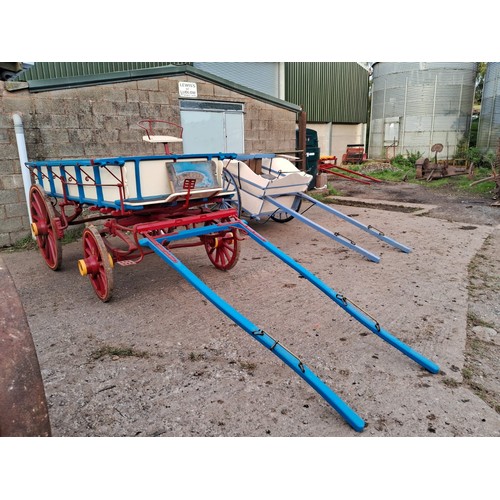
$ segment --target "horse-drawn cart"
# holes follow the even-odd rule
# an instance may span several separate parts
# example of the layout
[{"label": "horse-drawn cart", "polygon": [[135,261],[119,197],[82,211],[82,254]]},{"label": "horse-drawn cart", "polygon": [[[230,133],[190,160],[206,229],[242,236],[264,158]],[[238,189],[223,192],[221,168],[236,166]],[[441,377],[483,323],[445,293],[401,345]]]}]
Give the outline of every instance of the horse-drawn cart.
[{"label": "horse-drawn cart", "polygon": [[[62,260],[61,240],[68,227],[85,223],[82,239],[84,256],[78,262],[80,274],[89,278],[95,292],[102,301],[107,302],[112,297],[114,265],[137,265],[149,254],[156,254],[220,310],[251,336],[278,357],[313,388],[357,431],[361,431],[366,424],[350,407],[309,369],[303,361],[221,298],[180,261],[174,250],[189,246],[203,246],[213,266],[226,272],[236,266],[243,238],[248,237],[277,257],[312,284],[365,327],[432,373],[438,373],[439,367],[383,329],[379,322],[343,295],[329,287],[308,270],[259,234],[239,217],[241,206],[248,207],[246,191],[235,188],[244,177],[235,175],[243,166],[237,155],[230,153],[184,154],[175,156],[168,148],[171,136],[155,136],[148,132],[144,140],[165,143],[165,155],[35,161],[25,163],[33,175],[29,202],[32,218],[32,230],[45,263],[53,270],[59,270]],[[260,213],[278,207],[281,215],[274,209],[272,216],[278,219],[285,212],[299,218],[297,204],[308,197],[303,194],[311,176],[294,171],[273,177],[273,163],[269,161],[265,196],[254,200]],[[298,187],[290,193],[290,185]]]}]

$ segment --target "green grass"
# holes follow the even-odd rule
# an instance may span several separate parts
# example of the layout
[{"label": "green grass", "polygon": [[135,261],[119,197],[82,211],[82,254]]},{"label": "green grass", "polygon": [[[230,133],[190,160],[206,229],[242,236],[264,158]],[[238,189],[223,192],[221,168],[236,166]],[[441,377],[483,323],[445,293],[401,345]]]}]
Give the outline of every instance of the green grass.
[{"label": "green grass", "polygon": [[360,172],[380,180],[392,182],[410,181],[415,179],[415,163],[418,158],[416,154],[415,156],[410,158],[396,157],[391,163],[387,163],[387,168],[373,171],[370,167],[373,165],[380,166],[381,162],[368,161],[360,165],[348,165],[349,169],[355,172]]},{"label": "green grass", "polygon": [[10,247],[6,250],[14,252],[15,251],[19,251],[32,250],[37,248],[37,244],[30,233],[26,236],[18,240]]},{"label": "green grass", "polygon": [[79,240],[82,236],[83,232],[85,228],[83,224],[82,225],[66,230],[61,241],[63,245],[71,243]]},{"label": "green grass", "polygon": [[467,318],[471,326],[479,326],[486,327],[494,329],[495,325],[489,322],[483,320],[473,313],[469,312],[467,315]]},{"label": "green grass", "polygon": [[471,183],[481,179],[488,178],[491,174],[491,169],[487,167],[477,168],[474,172],[473,178],[469,179],[467,174],[457,176],[440,178],[429,181],[425,179],[416,179],[416,172],[415,163],[412,163],[413,159],[407,159],[400,160],[391,162],[391,167],[386,169],[372,172],[369,171],[370,163],[348,167],[352,170],[367,174],[374,178],[389,182],[408,182],[423,185],[433,189],[440,189],[449,188],[458,192],[485,197],[491,195],[497,185],[492,181],[484,182],[471,186]]},{"label": "green grass", "polygon": [[493,191],[495,187],[495,183],[492,181],[485,182],[471,186],[473,182],[487,177],[490,175],[490,171],[482,169],[474,173],[473,179],[469,179],[467,175],[436,179],[431,181],[424,180],[419,182],[428,186],[431,188],[436,189],[447,187],[461,193],[468,193],[473,195],[486,196],[490,195]]},{"label": "green grass", "polygon": [[343,196],[342,192],[336,189],[329,183],[328,182],[328,187],[326,191],[316,192],[308,192],[308,196],[309,195],[313,198],[321,202],[325,203],[328,197],[333,196]]},{"label": "green grass", "polygon": [[400,168],[396,170],[390,170],[390,169],[373,172],[369,174],[372,177],[379,179],[383,181],[396,182],[400,182],[405,181],[410,182],[415,180],[415,173],[414,168],[412,172],[412,170],[404,168]]},{"label": "green grass", "polygon": [[197,361],[205,359],[205,355],[202,353],[198,353],[190,352],[189,357],[190,360],[193,361]]},{"label": "green grass", "polygon": [[456,388],[460,386],[461,384],[455,380],[451,378],[447,377],[444,377],[441,382],[448,387],[452,388]]},{"label": "green grass", "polygon": [[240,361],[239,364],[241,368],[250,374],[253,375],[254,372],[257,367],[256,363],[243,361]]},{"label": "green grass", "polygon": [[[11,246],[5,250],[9,252],[24,251],[33,250],[38,248],[36,241],[32,236],[30,232],[24,237],[19,239]],[[84,224],[74,227],[70,229],[66,230],[61,241],[63,245],[71,243],[77,241],[81,238],[84,228]]]}]

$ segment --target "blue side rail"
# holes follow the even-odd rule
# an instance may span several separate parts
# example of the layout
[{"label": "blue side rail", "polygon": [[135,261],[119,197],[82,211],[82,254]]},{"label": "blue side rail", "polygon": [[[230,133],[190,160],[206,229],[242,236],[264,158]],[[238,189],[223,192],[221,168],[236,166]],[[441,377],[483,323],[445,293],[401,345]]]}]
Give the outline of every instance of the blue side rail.
[{"label": "blue side rail", "polygon": [[431,373],[439,373],[439,366],[411,348],[382,328],[376,320],[356,306],[353,302],[329,287],[313,274],[240,220],[238,219],[231,222],[185,230],[174,234],[157,237],[147,235],[139,241],[140,245],[151,249],[165,262],[174,269],[215,306],[255,339],[272,352],[322,396],[344,419],[356,432],[361,432],[365,426],[363,419],[320,379],[296,356],[267,333],[253,323],[220,297],[191,271],[174,255],[164,246],[161,242],[171,242],[227,230],[239,230],[246,234],[308,280],[349,314],[367,328]]},{"label": "blue side rail", "polygon": [[[161,195],[155,197],[141,196],[141,162],[160,160],[171,161],[205,159],[210,160],[216,158],[220,160],[233,159],[238,156],[234,153],[220,153],[202,153],[147,156],[127,156],[87,159],[69,159],[34,161],[25,162],[25,166],[30,170],[37,183],[42,186],[48,195],[57,198],[63,198],[82,205],[95,205],[101,208],[136,210],[142,210],[146,208],[138,203],[162,202],[165,196]],[[137,198],[125,199],[124,181],[122,169],[127,162],[134,164],[135,180],[135,188],[137,192]],[[116,188],[116,199],[105,199],[103,192],[104,186],[111,186]],[[119,171],[114,174],[108,170],[112,181],[104,184],[101,179],[107,167],[117,167]],[[85,193],[85,187],[95,187],[95,198],[88,197]],[[76,188],[77,192],[70,195],[69,186]],[[147,169],[147,163],[142,167]]]}]

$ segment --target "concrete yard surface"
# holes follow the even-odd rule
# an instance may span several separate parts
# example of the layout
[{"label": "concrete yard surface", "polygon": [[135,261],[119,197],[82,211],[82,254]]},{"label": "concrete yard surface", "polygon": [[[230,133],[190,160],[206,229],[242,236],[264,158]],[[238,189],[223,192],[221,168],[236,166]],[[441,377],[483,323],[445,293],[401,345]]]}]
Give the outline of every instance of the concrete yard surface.
[{"label": "concrete yard surface", "polygon": [[[498,362],[500,329],[498,292],[499,260],[500,232],[498,221],[472,223],[439,217],[439,203],[415,204],[403,211],[390,204],[349,206],[348,198],[331,206],[413,249],[406,254],[315,206],[305,213],[311,220],[350,239],[382,258],[377,264],[294,219],[286,224],[251,222],[251,227],[372,317],[388,332],[440,366],[439,374],[431,374],[359,323],[308,281],[248,237],[242,243],[240,260],[232,270],[223,273],[212,266],[203,247],[177,249],[174,254],[220,296],[298,357],[366,422],[363,432],[355,432],[325,400],[287,366],[224,315],[161,260],[151,254],[140,265],[114,268],[114,292],[111,301],[103,304],[94,293],[87,278],[79,275],[76,262],[83,256],[80,240],[63,246],[63,266],[59,272],[49,270],[37,250],[1,253],[19,291],[36,347],[47,398],[53,436],[180,436],[429,437],[499,437],[500,431]],[[485,285],[492,293],[484,296]],[[488,260],[476,257],[488,253]]]}]

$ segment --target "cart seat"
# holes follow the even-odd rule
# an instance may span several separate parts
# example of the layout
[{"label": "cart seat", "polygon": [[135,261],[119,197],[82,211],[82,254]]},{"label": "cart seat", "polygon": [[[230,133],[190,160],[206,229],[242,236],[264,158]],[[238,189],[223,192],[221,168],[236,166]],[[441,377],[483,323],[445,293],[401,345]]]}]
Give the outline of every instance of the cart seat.
[{"label": "cart seat", "polygon": [[265,158],[262,161],[262,170],[263,174],[265,174],[267,178],[272,178],[281,177],[288,174],[301,172],[291,161],[286,158],[282,157],[276,157],[271,159]]},{"label": "cart seat", "polygon": [[[268,174],[262,175],[256,174],[248,165],[241,161],[237,160],[224,160],[225,167],[233,176],[242,191],[257,196],[285,194],[305,191],[309,182],[311,181],[312,176],[296,169],[291,171],[285,175],[277,176],[273,176]],[[292,164],[292,169],[296,168]]]},{"label": "cart seat", "polygon": [[144,141],[152,143],[178,143],[183,141],[183,139],[178,137],[163,135],[146,135],[142,137]]}]

